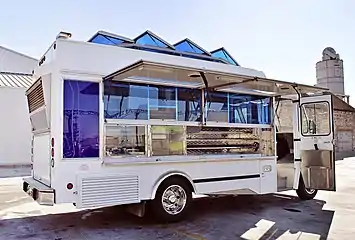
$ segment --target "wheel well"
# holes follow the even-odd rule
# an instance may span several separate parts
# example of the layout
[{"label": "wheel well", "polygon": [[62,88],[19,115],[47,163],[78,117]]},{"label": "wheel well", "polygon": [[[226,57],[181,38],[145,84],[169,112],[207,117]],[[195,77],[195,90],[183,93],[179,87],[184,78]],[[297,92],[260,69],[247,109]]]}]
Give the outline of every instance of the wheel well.
[{"label": "wheel well", "polygon": [[188,178],[182,175],[176,174],[175,174],[167,177],[156,186],[152,196],[152,199],[154,199],[157,191],[162,184],[166,182],[173,180],[171,179],[176,179],[185,183],[189,188],[192,193],[196,192],[195,191],[194,187],[191,182]]}]

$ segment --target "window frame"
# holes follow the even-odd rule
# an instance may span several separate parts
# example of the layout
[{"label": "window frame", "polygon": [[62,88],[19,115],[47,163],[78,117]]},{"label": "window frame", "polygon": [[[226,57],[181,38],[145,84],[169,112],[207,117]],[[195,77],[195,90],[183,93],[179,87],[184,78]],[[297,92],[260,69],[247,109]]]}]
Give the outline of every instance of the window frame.
[{"label": "window frame", "polygon": [[[187,89],[194,91],[199,92],[199,89],[186,87],[187,86],[177,86],[166,84],[159,84],[141,83],[122,81],[120,81],[115,84],[128,86],[130,85],[134,87],[138,86],[146,88],[147,92],[147,119],[143,119],[121,118],[109,118],[105,116],[105,112],[108,111],[106,99],[107,99],[107,96],[112,95],[109,91],[106,95],[105,89],[106,87],[105,85],[103,94],[104,108],[104,117],[105,121],[109,120],[125,120],[144,121],[154,121],[175,122],[190,123],[194,122],[197,123],[200,121],[187,121],[179,120],[179,103],[182,99],[179,99],[179,91]],[[155,99],[150,98],[151,90],[155,91],[156,87],[159,92],[159,88],[166,89],[172,89],[174,93],[175,97],[172,101],[175,101],[173,105],[166,108],[174,109],[175,113],[175,119],[151,118],[151,102],[155,100],[159,101],[159,98]],[[202,105],[203,103],[202,90],[200,99]],[[110,91],[111,86],[107,86],[107,90]],[[188,101],[191,102],[192,98]],[[154,107],[160,107],[158,105]]]},{"label": "window frame", "polygon": [[[148,143],[149,139],[148,135],[150,131],[149,130],[149,125],[141,123],[123,123],[119,124],[115,123],[105,123],[103,129],[104,136],[103,139],[103,149],[102,147],[103,154],[103,158],[121,159],[134,158],[146,158],[151,156],[149,147],[150,143]],[[110,156],[106,155],[107,137],[107,128],[110,127],[115,127],[117,128],[121,126],[126,127],[143,127],[146,129],[144,130],[145,136],[145,154],[141,155],[126,155],[114,156]]]},{"label": "window frame", "polygon": [[[238,92],[215,91],[215,93],[220,94],[226,94],[227,98],[227,113],[228,117],[227,121],[207,121],[207,97],[209,93],[204,89],[197,88],[193,86],[189,86],[171,83],[159,82],[151,81],[153,82],[148,82],[148,80],[140,81],[135,81],[134,77],[128,80],[114,81],[118,84],[131,85],[136,85],[141,86],[148,87],[147,91],[149,92],[149,86],[175,88],[176,95],[175,110],[178,111],[179,105],[178,93],[180,89],[186,89],[197,90],[201,91],[201,121],[183,121],[179,120],[177,113],[175,119],[151,119],[149,111],[150,109],[148,104],[148,119],[137,119],[107,118],[104,115],[104,122],[114,122],[118,124],[126,123],[127,121],[132,120],[137,123],[139,122],[143,124],[150,124],[152,121],[156,124],[163,122],[164,124],[171,125],[178,125],[180,124],[188,126],[193,126],[202,124],[210,126],[220,126],[243,127],[272,128],[273,117],[272,114],[273,110],[272,103],[273,101],[271,96],[268,96]],[[269,111],[268,114],[267,123],[234,123],[230,122],[230,95],[236,95],[234,94],[247,95],[252,97],[254,96],[260,99],[260,100],[269,99],[268,106]],[[103,97],[105,100],[107,96],[111,93],[103,91]],[[105,114],[107,104],[104,101],[104,112]],[[110,88],[108,85],[107,87],[108,91]],[[148,97],[148,103],[151,101]]]},{"label": "window frame", "polygon": [[[62,98],[61,103],[62,101],[61,113],[63,117],[62,116],[61,125],[61,140],[62,144],[60,153],[61,155],[61,159],[64,161],[79,161],[85,159],[85,161],[95,161],[101,158],[101,153],[102,145],[101,136],[102,132],[101,123],[101,98],[102,90],[100,82],[92,79],[86,78],[80,78],[70,75],[62,75],[61,80],[62,89],[61,94]],[[65,113],[64,115],[65,108],[64,103],[65,105],[65,82],[74,82],[92,84],[97,84],[98,86],[98,121],[98,145],[99,149],[98,150],[98,156],[90,157],[85,156],[85,157],[78,156],[72,157],[68,157],[64,155],[64,138],[65,132],[64,128],[65,122]]]},{"label": "window frame", "polygon": [[[301,128],[301,134],[303,137],[307,137],[324,136],[329,136],[332,134],[331,117],[331,110],[330,105],[328,101],[318,101],[316,102],[310,102],[302,103],[300,106],[300,119],[299,117]],[[321,103],[326,103],[326,104],[328,108],[328,133],[326,134],[304,134],[303,129],[304,131],[303,124],[303,114],[304,112],[303,107],[304,105],[313,104],[319,104]]]}]

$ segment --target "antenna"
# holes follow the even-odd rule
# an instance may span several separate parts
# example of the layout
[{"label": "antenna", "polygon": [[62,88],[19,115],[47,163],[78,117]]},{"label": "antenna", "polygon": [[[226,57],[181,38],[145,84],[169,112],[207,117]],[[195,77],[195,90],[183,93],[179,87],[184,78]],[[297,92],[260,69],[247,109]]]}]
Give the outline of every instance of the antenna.
[{"label": "antenna", "polygon": [[327,47],[323,50],[322,55],[323,55],[322,60],[331,60],[340,59],[339,53],[338,55],[335,50],[333,50],[335,49],[331,47]]}]

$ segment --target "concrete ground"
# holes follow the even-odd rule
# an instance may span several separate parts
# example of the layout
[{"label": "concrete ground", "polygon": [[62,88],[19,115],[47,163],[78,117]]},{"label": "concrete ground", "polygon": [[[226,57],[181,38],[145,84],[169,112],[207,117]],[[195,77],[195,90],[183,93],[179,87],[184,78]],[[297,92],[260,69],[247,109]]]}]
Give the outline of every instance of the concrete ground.
[{"label": "concrete ground", "polygon": [[156,239],[176,240],[181,239],[197,240],[210,239],[249,239],[337,239],[341,240],[355,239],[355,186],[355,157],[336,162],[337,180],[337,192],[319,192],[315,200],[301,201],[296,198],[293,191],[263,196],[246,196],[219,198],[204,198],[196,199],[191,216],[183,222],[169,225],[156,224],[148,218],[142,219],[123,212],[120,208],[115,207],[93,210],[77,211],[72,205],[60,205],[52,207],[40,206],[27,197],[25,193],[21,192],[21,178],[10,178],[0,179],[0,239],[10,240],[15,239],[50,239],[54,240],[77,239],[122,239],[126,240],[141,239],[151,240]]}]

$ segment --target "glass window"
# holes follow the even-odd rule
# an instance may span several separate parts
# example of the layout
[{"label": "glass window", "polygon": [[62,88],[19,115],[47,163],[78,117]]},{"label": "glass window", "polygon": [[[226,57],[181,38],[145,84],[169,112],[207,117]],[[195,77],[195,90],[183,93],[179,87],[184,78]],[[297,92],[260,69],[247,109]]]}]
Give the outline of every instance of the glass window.
[{"label": "glass window", "polygon": [[329,135],[330,133],[330,113],[329,104],[326,102],[320,102],[316,103],[309,103],[303,104],[301,105],[302,123],[302,134],[305,135]]},{"label": "glass window", "polygon": [[123,43],[124,41],[120,39],[111,37],[109,36],[105,36],[100,34],[98,35],[91,40],[90,42],[101,44],[108,45],[117,45]]},{"label": "glass window", "polygon": [[106,129],[105,156],[145,156],[146,152],[145,143],[146,142],[145,137],[146,136],[145,131],[145,126],[107,126]]},{"label": "glass window", "polygon": [[204,51],[197,47],[185,40],[181,42],[176,45],[175,44],[175,49],[179,51],[186,52],[196,53],[200,54],[204,54]]},{"label": "glass window", "polygon": [[177,90],[178,98],[177,96],[178,102],[178,121],[200,121],[201,119],[202,94],[201,90],[182,88],[178,88]]},{"label": "glass window", "polygon": [[236,123],[259,124],[271,124],[270,109],[270,98],[262,96],[249,95],[241,94],[230,94],[229,101],[229,123]]},{"label": "glass window", "polygon": [[184,155],[186,152],[186,147],[185,130],[183,126],[151,126],[152,142],[152,156],[177,155]]},{"label": "glass window", "polygon": [[200,121],[201,115],[201,104],[202,94],[201,90],[197,90],[186,88],[181,88],[138,84],[134,84],[119,82],[113,82],[110,87],[109,84],[105,85],[105,94],[104,98],[105,114],[105,118],[118,119],[137,119],[141,120],[156,119],[168,119],[182,121]]},{"label": "glass window", "polygon": [[227,93],[219,92],[211,92],[207,94],[206,95],[207,101],[206,108],[207,114],[206,112],[207,117],[207,121],[209,121],[228,122],[228,95]]},{"label": "glass window", "polygon": [[[271,134],[263,135],[267,133],[260,128],[240,128],[222,127],[188,126],[186,131],[187,153],[188,155],[223,154],[260,154],[273,155],[273,151],[267,152],[269,147],[262,148],[261,145],[267,146],[266,144],[273,146],[272,136],[271,132],[266,132]],[[265,139],[269,143],[263,142]]]},{"label": "glass window", "polygon": [[143,35],[136,40],[136,43],[140,45],[148,45],[160,47],[168,47],[167,45],[157,38],[147,33]]},{"label": "glass window", "polygon": [[229,55],[229,54],[222,49],[215,51],[211,53],[212,56],[216,58],[220,58],[225,60],[231,64],[239,66],[240,65],[236,63]]},{"label": "glass window", "polygon": [[176,88],[174,87],[167,87],[150,85],[149,88],[149,105],[150,119],[176,119]]},{"label": "glass window", "polygon": [[122,83],[117,83],[113,82],[110,86],[106,85],[105,88],[104,107],[105,105],[105,118],[122,119],[133,119],[148,120],[148,86],[140,85],[136,84]]},{"label": "glass window", "polygon": [[202,60],[214,62],[225,63],[218,59],[209,57],[210,56],[202,55],[200,56],[192,55],[188,53],[187,52],[183,53],[176,51],[166,50],[162,48],[163,49],[154,49],[147,47],[140,46],[134,45],[136,46],[127,46],[125,47],[130,48],[137,49],[150,52],[154,52],[159,53],[171,55],[184,57]]},{"label": "glass window", "polygon": [[80,158],[99,157],[99,83],[95,83],[82,81],[64,80],[64,89],[63,98],[64,112],[63,141],[63,158]]}]

